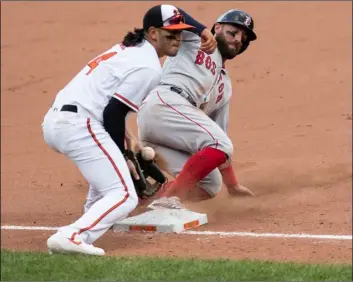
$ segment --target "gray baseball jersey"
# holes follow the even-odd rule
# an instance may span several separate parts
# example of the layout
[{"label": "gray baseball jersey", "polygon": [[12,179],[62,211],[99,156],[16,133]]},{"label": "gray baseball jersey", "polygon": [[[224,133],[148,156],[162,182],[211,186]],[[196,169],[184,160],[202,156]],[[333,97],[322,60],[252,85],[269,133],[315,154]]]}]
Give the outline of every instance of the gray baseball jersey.
[{"label": "gray baseball jersey", "polygon": [[231,82],[226,70],[223,65],[221,55],[217,49],[213,54],[209,55],[199,50],[200,44],[200,37],[190,32],[184,31],[182,44],[177,56],[167,58],[164,64],[161,80],[161,84],[175,85],[183,89],[208,116],[212,115],[217,116],[217,122],[225,132],[227,129],[228,117],[228,112],[224,111],[217,113],[222,108],[228,104],[232,94]]},{"label": "gray baseball jersey", "polygon": [[[214,53],[209,55],[199,50],[200,44],[200,37],[184,30],[182,44],[177,56],[168,58],[164,63],[160,85],[153,89],[143,102],[138,113],[137,119],[140,140],[155,149],[158,156],[163,159],[166,165],[165,169],[171,174],[175,176],[180,172],[184,164],[193,153],[210,146],[223,151],[230,157],[233,152],[233,145],[227,134],[229,111],[229,102],[232,94],[231,81],[222,63],[222,57],[217,48]],[[213,196],[218,193],[222,179],[217,168],[200,182],[200,186]]]}]

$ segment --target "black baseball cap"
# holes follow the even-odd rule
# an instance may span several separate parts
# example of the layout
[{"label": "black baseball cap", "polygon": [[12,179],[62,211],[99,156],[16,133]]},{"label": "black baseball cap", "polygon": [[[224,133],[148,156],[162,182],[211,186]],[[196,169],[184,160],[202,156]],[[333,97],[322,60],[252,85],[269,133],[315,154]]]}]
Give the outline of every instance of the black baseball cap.
[{"label": "black baseball cap", "polygon": [[177,8],[171,5],[162,4],[164,5],[158,5],[153,7],[147,11],[143,19],[143,28],[146,32],[150,27],[160,28],[168,30],[180,30],[191,29],[195,27],[187,24],[186,25],[183,15],[179,12]]}]

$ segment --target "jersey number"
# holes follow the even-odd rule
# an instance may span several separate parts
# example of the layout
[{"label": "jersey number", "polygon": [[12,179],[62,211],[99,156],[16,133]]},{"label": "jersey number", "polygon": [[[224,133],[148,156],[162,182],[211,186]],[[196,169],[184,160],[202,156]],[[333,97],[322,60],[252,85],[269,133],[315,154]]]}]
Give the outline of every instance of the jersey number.
[{"label": "jersey number", "polygon": [[111,52],[102,55],[96,58],[87,64],[87,66],[91,69],[85,74],[88,75],[98,66],[101,61],[109,60],[108,59],[117,54],[117,52]]}]

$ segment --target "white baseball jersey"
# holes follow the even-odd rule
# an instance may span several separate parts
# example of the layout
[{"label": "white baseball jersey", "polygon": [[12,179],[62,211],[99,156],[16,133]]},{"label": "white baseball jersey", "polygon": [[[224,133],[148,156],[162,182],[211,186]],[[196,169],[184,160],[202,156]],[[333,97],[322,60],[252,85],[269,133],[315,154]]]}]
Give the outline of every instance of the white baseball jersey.
[{"label": "white baseball jersey", "polygon": [[82,107],[93,117],[98,121],[103,122],[102,114],[105,107],[111,98],[115,97],[135,111],[137,111],[142,101],[153,87],[159,83],[162,70],[159,59],[154,47],[148,41],[144,41],[139,47],[126,47],[121,44],[116,45],[87,64],[58,94],[54,103],[59,105],[70,104],[78,105]]},{"label": "white baseball jersey", "polygon": [[[154,87],[159,83],[162,70],[159,59],[154,47],[149,42],[145,41],[136,47],[125,47],[121,45],[116,45],[87,64],[58,94],[54,103],[45,116],[42,125],[44,139],[48,145],[56,151],[65,155],[73,161],[90,185],[85,208],[85,214],[70,225],[60,228],[60,232],[66,241],[70,240],[76,244],[81,240],[90,244],[99,238],[119,219],[126,217],[137,205],[138,199],[128,166],[122,153],[105,128],[103,122],[103,111],[113,96],[137,112],[142,101],[150,91]],[[70,104],[69,109],[77,109],[72,111],[67,109]]]}]

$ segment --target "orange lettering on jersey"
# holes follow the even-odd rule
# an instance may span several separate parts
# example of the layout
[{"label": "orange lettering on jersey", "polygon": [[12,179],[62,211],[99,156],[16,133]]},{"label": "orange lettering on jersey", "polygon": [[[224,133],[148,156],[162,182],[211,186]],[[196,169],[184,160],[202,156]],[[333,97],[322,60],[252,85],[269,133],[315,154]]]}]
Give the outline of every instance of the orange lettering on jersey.
[{"label": "orange lettering on jersey", "polygon": [[96,58],[87,64],[90,69],[86,74],[87,75],[88,75],[98,66],[101,61],[103,61],[107,60],[117,54],[117,52],[111,52],[102,55]]}]

